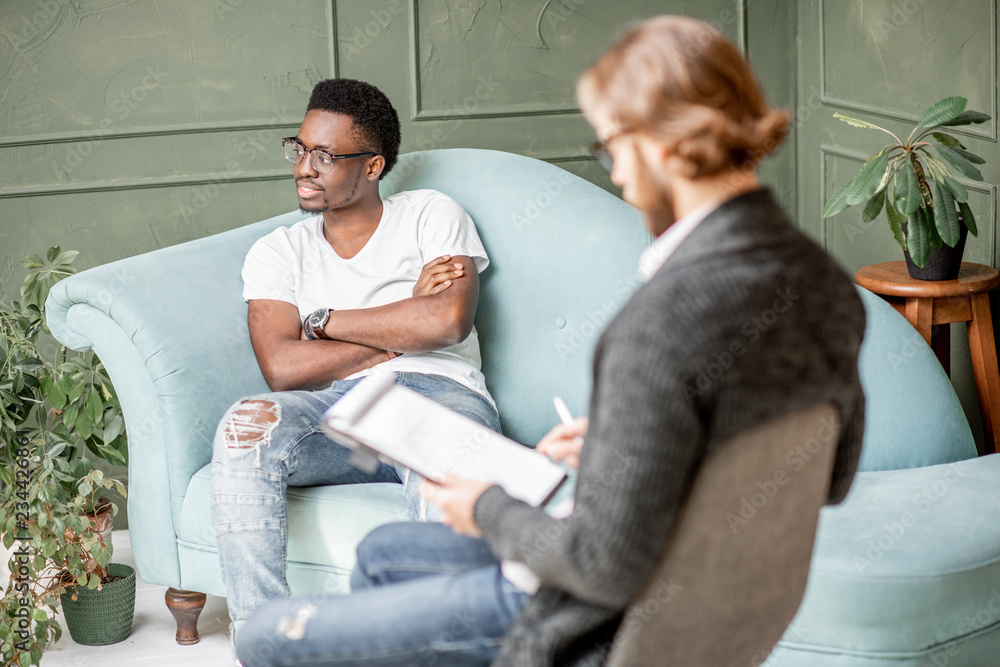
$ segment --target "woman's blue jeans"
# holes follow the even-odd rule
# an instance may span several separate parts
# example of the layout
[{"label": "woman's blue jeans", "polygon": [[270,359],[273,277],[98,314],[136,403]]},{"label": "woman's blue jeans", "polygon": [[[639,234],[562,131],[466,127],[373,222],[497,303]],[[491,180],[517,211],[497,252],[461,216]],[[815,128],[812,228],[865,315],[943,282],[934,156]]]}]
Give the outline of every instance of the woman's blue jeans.
[{"label": "woman's blue jeans", "polygon": [[378,527],[359,544],[351,595],[316,595],[273,601],[261,607],[241,628],[237,640],[237,654],[244,667],[311,666],[420,667],[462,665],[487,665],[492,661],[510,627],[528,596],[503,578],[499,564],[483,540],[455,535],[447,525],[432,523],[397,523]]},{"label": "woman's blue jeans", "polygon": [[[338,381],[325,390],[277,392],[250,397],[233,405],[219,424],[213,444],[212,475],[212,513],[230,617],[235,622],[245,619],[264,602],[291,595],[286,580],[287,532],[286,486],[299,487],[377,482],[403,483],[410,519],[427,519],[424,503],[417,492],[421,478],[400,465],[398,469],[383,463],[370,475],[349,464],[350,450],[333,442],[319,429],[323,413],[360,380]],[[498,414],[485,397],[444,376],[399,372],[397,383],[408,387],[499,432]]]}]

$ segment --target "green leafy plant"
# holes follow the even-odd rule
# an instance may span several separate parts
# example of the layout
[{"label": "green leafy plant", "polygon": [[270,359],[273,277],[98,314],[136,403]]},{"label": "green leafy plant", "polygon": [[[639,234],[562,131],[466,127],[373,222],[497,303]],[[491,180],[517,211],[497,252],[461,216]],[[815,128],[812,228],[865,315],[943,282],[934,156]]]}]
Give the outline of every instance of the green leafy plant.
[{"label": "green leafy plant", "polygon": [[952,169],[971,180],[982,181],[984,177],[975,165],[985,163],[984,159],[970,152],[957,138],[940,129],[982,123],[990,119],[990,115],[965,109],[967,98],[955,96],[940,100],[926,111],[905,141],[890,131],[877,125],[836,113],[834,117],[855,127],[878,130],[890,135],[894,141],[869,158],[858,173],[826,203],[822,216],[830,217],[852,206],[864,203],[862,216],[865,223],[875,220],[884,209],[894,238],[919,267],[926,265],[931,248],[941,248],[943,244],[953,247],[960,241],[962,224],[974,235],[978,234],[975,218],[968,204],[968,192],[955,178]]},{"label": "green leafy plant", "polygon": [[[72,264],[79,253],[54,247],[44,256],[30,255],[21,260],[28,272],[20,290],[22,301],[0,301],[0,481],[3,545],[29,544],[28,555],[15,553],[8,564],[13,574],[0,601],[0,653],[5,667],[37,665],[46,646],[62,635],[55,618],[60,592],[74,586],[100,587],[106,581],[111,549],[95,529],[98,510],[118,511],[117,506],[100,495],[111,488],[126,496],[123,480],[108,477],[92,463],[95,458],[119,465],[127,465],[127,443],[119,400],[102,364],[92,352],[71,355],[48,334],[43,307],[51,286],[76,271]],[[31,616],[26,631],[24,614]]]}]

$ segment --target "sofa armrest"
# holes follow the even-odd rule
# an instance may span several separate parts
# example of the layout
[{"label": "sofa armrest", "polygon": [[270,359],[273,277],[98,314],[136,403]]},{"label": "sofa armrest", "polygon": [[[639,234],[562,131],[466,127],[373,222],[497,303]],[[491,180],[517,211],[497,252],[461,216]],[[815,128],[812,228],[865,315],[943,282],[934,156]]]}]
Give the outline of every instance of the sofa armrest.
[{"label": "sofa armrest", "polygon": [[248,335],[240,272],[247,251],[256,239],[279,226],[291,224],[303,217],[296,211],[232,231],[97,267],[67,278],[53,287],[45,305],[51,333],[62,343],[76,350],[93,349],[104,363],[121,400],[129,442],[129,510],[131,539],[138,569],[146,582],[180,586],[175,529],[191,476],[211,460],[211,443],[218,421],[230,405],[243,396],[268,390],[253,355]]}]

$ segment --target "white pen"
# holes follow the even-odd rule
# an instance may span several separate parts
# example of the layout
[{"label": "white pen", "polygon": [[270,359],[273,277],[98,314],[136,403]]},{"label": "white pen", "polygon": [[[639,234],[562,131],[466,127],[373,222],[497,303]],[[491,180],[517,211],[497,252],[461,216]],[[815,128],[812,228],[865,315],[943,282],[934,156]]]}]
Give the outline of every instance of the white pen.
[{"label": "white pen", "polygon": [[[557,413],[562,423],[567,426],[572,425],[574,420],[572,414],[563,399],[557,395],[553,395],[553,402]],[[581,437],[577,436],[574,441],[582,444],[583,440]]]},{"label": "white pen", "polygon": [[571,425],[573,421],[572,415],[566,404],[560,396],[556,395],[553,398],[553,402],[557,413],[561,421],[565,425]]}]

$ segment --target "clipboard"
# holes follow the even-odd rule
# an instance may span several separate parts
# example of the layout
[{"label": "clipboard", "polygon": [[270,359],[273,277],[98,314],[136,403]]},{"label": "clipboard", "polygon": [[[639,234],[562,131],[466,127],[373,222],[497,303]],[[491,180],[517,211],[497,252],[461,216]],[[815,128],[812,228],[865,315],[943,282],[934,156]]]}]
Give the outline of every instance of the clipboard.
[{"label": "clipboard", "polygon": [[398,462],[428,479],[437,480],[446,474],[498,484],[512,497],[537,507],[544,506],[567,479],[566,471],[548,458],[532,449],[503,436],[409,388],[396,384],[396,374],[388,370],[377,369],[357,384],[326,412],[321,423],[322,430],[332,440],[352,450],[351,463],[363,471],[374,472],[380,460],[391,464]]}]

